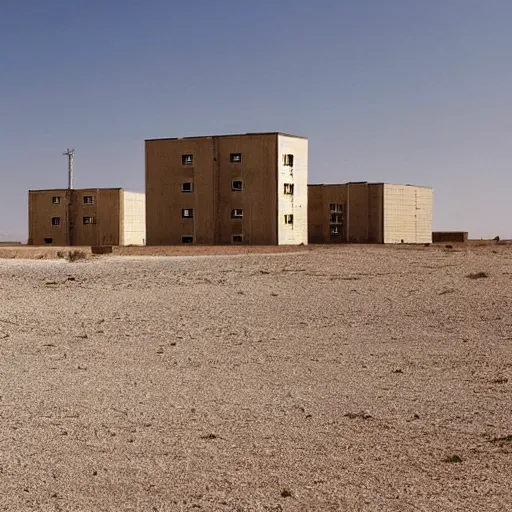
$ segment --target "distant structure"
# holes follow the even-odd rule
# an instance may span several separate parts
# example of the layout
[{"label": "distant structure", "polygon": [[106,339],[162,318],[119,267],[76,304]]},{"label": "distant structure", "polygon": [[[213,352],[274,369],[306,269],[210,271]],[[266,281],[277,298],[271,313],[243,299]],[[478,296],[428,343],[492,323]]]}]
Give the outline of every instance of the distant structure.
[{"label": "distant structure", "polygon": [[128,192],[120,188],[73,189],[30,190],[28,199],[29,207],[29,245],[82,246],[123,245],[144,245],[146,236],[145,217],[145,193]]},{"label": "distant structure", "polygon": [[307,244],[307,210],[308,142],[307,138],[275,132],[217,136],[145,140],[147,245],[204,244],[249,244],[254,245]]},{"label": "distant structure", "polygon": [[380,183],[355,182],[355,183],[324,185],[308,185],[308,230],[310,243],[382,243],[397,244],[401,243],[420,244],[432,242],[432,215],[433,193],[431,188],[417,186]]}]

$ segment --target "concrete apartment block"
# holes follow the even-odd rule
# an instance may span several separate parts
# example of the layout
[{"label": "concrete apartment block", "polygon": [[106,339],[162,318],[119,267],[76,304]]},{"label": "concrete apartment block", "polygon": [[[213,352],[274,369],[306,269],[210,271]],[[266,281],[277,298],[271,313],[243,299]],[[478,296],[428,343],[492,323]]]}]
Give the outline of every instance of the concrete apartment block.
[{"label": "concrete apartment block", "polygon": [[127,192],[120,188],[99,188],[94,189],[73,189],[29,190],[29,245],[78,246],[131,245],[145,245],[145,193]]},{"label": "concrete apartment block", "polygon": [[432,239],[432,205],[433,193],[431,188],[405,185],[360,182],[356,183],[325,185],[309,185],[308,190],[308,222],[310,243],[359,243],[430,243]]},{"label": "concrete apartment block", "polygon": [[307,203],[308,141],[304,138],[277,133],[255,133],[251,134],[146,140],[146,221],[148,245],[173,245],[189,243],[203,245],[226,244],[276,245],[281,244],[307,244]]}]

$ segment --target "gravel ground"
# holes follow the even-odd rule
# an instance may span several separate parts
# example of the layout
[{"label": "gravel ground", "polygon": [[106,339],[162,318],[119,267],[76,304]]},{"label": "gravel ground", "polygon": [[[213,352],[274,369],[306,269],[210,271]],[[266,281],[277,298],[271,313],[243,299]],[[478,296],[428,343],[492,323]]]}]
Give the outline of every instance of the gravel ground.
[{"label": "gravel ground", "polygon": [[[0,260],[0,506],[3,510],[122,511],[512,511],[512,247],[462,249],[349,246],[314,249],[300,254],[256,255],[189,258],[141,258],[103,257],[76,264],[58,260]],[[467,275],[484,271],[488,276],[473,280]]]}]

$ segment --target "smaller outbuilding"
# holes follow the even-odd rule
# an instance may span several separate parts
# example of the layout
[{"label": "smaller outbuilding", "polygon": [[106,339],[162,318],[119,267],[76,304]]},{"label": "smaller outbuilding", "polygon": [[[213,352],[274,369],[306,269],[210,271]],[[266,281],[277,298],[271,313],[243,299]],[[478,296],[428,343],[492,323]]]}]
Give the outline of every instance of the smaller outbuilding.
[{"label": "smaller outbuilding", "polygon": [[342,184],[321,184],[308,186],[308,233],[309,243],[394,243],[421,244],[432,242],[432,220],[433,190],[427,187],[381,183],[353,182]]},{"label": "smaller outbuilding", "polygon": [[29,191],[29,245],[80,246],[133,245],[145,245],[146,237],[145,212],[145,193],[128,192],[120,188],[97,188],[95,189],[67,189],[33,190]]}]

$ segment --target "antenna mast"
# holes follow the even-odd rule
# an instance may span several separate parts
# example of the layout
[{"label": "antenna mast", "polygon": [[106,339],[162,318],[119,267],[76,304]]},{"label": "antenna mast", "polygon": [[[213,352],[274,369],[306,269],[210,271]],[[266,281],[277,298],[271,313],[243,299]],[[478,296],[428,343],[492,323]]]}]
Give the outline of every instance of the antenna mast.
[{"label": "antenna mast", "polygon": [[63,154],[64,156],[68,156],[68,188],[69,190],[73,189],[73,166],[75,150],[74,149],[70,149],[68,148]]}]

